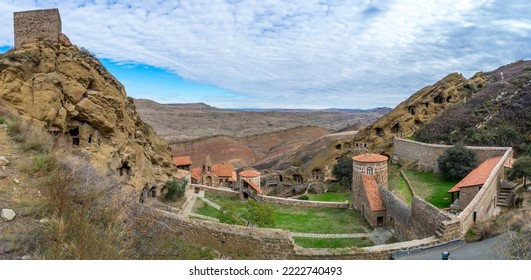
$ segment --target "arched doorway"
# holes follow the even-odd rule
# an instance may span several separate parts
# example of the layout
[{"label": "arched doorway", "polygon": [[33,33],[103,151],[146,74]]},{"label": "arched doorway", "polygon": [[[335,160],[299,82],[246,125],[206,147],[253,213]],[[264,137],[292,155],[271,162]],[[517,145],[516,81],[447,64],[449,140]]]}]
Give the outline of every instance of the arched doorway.
[{"label": "arched doorway", "polygon": [[205,180],[206,181],[205,183],[206,185],[211,187],[212,185],[212,178],[211,176],[207,176]]}]

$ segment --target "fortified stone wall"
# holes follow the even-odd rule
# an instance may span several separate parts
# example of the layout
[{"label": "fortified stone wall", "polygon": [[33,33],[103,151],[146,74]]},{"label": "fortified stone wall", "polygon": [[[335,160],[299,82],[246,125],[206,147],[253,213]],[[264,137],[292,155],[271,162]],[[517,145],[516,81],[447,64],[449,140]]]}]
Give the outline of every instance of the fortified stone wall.
[{"label": "fortified stone wall", "polygon": [[392,226],[395,232],[395,236],[401,241],[425,238],[436,235],[441,222],[450,220],[451,218],[446,214],[420,198],[415,196],[412,201],[412,206],[410,207],[390,191],[385,188],[379,187],[380,191],[387,208],[387,214],[389,218],[388,224]]},{"label": "fortified stone wall", "polygon": [[[397,161],[402,164],[418,161],[418,165],[423,169],[428,170],[432,170],[435,172],[439,172],[437,160],[444,152],[444,151],[452,146],[448,145],[428,144],[405,139],[398,138],[394,137],[394,150],[393,161]],[[511,147],[484,147],[466,146],[466,147],[475,151],[479,164],[489,158],[497,156],[502,156]]]},{"label": "fortified stone wall", "polygon": [[389,219],[388,224],[392,226],[394,230],[394,234],[400,241],[408,240],[408,228],[409,221],[412,215],[412,209],[408,205],[386,188],[379,187],[380,192],[387,209],[387,215]]},{"label": "fortified stone wall", "polygon": [[412,242],[406,242],[360,248],[319,249],[303,248],[294,244],[290,231],[274,229],[267,229],[223,224],[207,221],[189,219],[181,217],[176,214],[157,209],[151,209],[156,213],[157,217],[183,239],[197,245],[208,247],[216,250],[235,259],[308,259],[323,260],[354,259],[375,260],[390,259],[392,252],[407,250],[414,247],[424,247],[436,244],[438,239],[433,238]]},{"label": "fortified stone wall", "polygon": [[58,42],[61,32],[61,20],[58,9],[47,9],[43,10],[38,10],[18,12],[14,12],[14,31],[15,49],[27,43],[38,41],[43,41],[47,40],[53,42]]},{"label": "fortified stone wall", "polygon": [[461,221],[461,232],[463,235],[468,231],[475,221],[474,220],[474,215],[477,222],[480,222],[488,219],[495,215],[495,211],[499,189],[499,181],[505,177],[503,165],[507,159],[512,157],[513,151],[510,147],[504,154],[502,158],[493,170],[485,183],[473,199],[468,205],[458,216]]},{"label": "fortified stone wall", "polygon": [[408,226],[409,238],[414,239],[424,238],[435,235],[440,225],[443,221],[451,220],[451,217],[447,214],[425,201],[420,198],[415,196],[412,201],[412,215]]}]

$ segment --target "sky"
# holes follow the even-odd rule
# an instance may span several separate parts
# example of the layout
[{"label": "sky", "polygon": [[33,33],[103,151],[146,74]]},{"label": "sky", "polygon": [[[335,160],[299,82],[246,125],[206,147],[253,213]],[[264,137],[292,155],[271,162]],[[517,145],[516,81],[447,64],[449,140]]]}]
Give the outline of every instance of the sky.
[{"label": "sky", "polygon": [[62,20],[62,30],[74,44],[85,47],[98,56],[104,64],[124,85],[129,96],[154,100],[161,103],[181,103],[202,102],[221,108],[354,108],[394,107],[415,92],[457,71],[468,78],[478,71],[490,71],[517,60],[531,58],[531,2],[527,0],[454,0],[429,1],[397,0],[344,0],[192,0],[170,1],[144,0],[131,1],[113,0],[80,0],[56,1],[0,0],[0,52],[13,47],[13,11],[59,7]]}]

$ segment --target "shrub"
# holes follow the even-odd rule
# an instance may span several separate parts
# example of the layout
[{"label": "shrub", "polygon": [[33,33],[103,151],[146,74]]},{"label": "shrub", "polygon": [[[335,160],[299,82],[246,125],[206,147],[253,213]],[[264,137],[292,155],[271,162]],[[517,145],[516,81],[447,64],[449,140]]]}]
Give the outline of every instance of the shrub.
[{"label": "shrub", "polygon": [[165,187],[168,191],[165,196],[165,199],[173,201],[177,200],[176,199],[184,196],[186,186],[188,183],[187,179],[184,179],[180,180],[173,180],[166,182]]},{"label": "shrub", "polygon": [[27,164],[23,165],[22,169],[28,173],[49,172],[56,170],[58,167],[58,162],[56,156],[50,152],[45,153],[40,153],[34,156]]},{"label": "shrub", "polygon": [[477,166],[477,159],[475,154],[473,150],[468,149],[461,145],[456,145],[446,150],[438,159],[437,162],[440,170],[444,177],[448,179],[454,180],[458,180],[462,179],[469,173]]},{"label": "shrub", "polygon": [[334,166],[332,170],[333,175],[335,176],[338,181],[349,188],[350,188],[352,179],[352,173],[353,165],[351,157],[343,156],[338,161]]},{"label": "shrub", "polygon": [[6,123],[6,121],[5,117],[0,115],[0,124],[2,124]]},{"label": "shrub", "polygon": [[219,215],[218,213],[218,218],[221,223],[240,225],[245,225],[244,221],[240,218],[237,212],[237,208],[235,204],[231,203],[228,203],[220,208]]},{"label": "shrub", "polygon": [[309,196],[307,195],[302,195],[297,198],[300,200],[309,200]]},{"label": "shrub", "polygon": [[509,169],[508,173],[508,177],[510,180],[514,180],[519,177],[523,177],[524,179],[523,183],[525,187],[526,185],[526,178],[530,177],[531,175],[531,157],[529,156],[525,156],[517,159],[518,160],[514,163],[513,168]]},{"label": "shrub", "polygon": [[292,160],[291,166],[298,167],[302,166],[303,162],[300,160],[294,160],[293,162]]},{"label": "shrub", "polygon": [[45,130],[31,122],[27,122],[22,120],[15,120],[7,123],[7,132],[15,141],[20,143],[21,147],[24,151],[28,151],[32,150],[45,153],[50,151],[53,147],[54,141],[51,135],[45,131]]},{"label": "shrub", "polygon": [[243,216],[247,221],[247,225],[250,226],[254,225],[260,227],[272,227],[275,225],[274,216],[275,211],[269,204],[257,202],[253,200],[249,200],[247,206],[247,211]]}]

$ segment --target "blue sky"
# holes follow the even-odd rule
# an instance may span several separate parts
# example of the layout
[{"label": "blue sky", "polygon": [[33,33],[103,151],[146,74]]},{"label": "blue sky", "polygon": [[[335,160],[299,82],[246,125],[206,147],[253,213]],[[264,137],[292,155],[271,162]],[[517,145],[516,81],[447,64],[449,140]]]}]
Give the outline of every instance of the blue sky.
[{"label": "blue sky", "polygon": [[479,71],[489,71],[519,59],[531,59],[531,3],[527,0],[444,0],[440,1],[386,0],[349,1],[315,0],[263,0],[193,0],[171,1],[143,0],[136,1],[104,0],[41,1],[1,0],[0,8],[0,52],[13,45],[12,12],[24,10],[58,7],[61,14],[63,31],[76,45],[86,47],[98,56],[109,70],[124,83],[129,96],[147,98],[164,103],[204,102],[222,108],[260,107],[273,108],[368,108],[384,106],[393,107],[424,86],[434,83],[450,73],[459,72],[468,77]]}]

